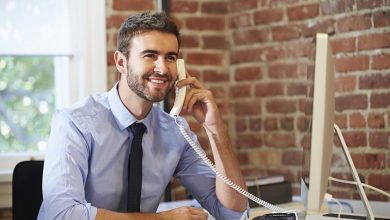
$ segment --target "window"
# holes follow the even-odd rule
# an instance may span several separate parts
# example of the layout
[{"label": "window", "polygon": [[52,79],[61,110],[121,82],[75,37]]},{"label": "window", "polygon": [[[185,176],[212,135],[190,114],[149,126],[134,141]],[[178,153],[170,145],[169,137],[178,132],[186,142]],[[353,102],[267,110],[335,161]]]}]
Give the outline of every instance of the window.
[{"label": "window", "polygon": [[[42,158],[50,130],[51,117],[56,108],[66,106],[89,95],[107,90],[105,7],[105,0],[1,0],[0,5],[0,50],[0,174],[0,182],[10,182],[13,168],[17,162],[34,157]],[[0,201],[0,207],[9,207],[10,201]],[[0,197],[4,198],[2,192],[10,192],[10,190],[4,190],[0,183]]]},{"label": "window", "polygon": [[54,100],[54,58],[52,57],[36,56],[20,57],[10,56],[0,57],[0,97],[1,101],[0,106],[0,153],[19,152],[44,152],[46,145],[46,141],[48,137],[50,122],[55,105]]}]

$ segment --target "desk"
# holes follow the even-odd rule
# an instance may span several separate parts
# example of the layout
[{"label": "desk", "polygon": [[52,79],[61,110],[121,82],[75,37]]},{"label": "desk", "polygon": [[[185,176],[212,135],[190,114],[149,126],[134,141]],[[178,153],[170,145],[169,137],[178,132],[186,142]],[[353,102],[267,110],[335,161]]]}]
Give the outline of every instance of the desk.
[{"label": "desk", "polygon": [[[297,201],[293,201],[293,202],[281,204],[278,204],[277,206],[286,210],[296,211],[300,211],[304,210],[304,208],[303,204]],[[250,212],[250,216],[249,219],[252,220],[254,217],[261,216],[265,214],[271,213],[272,211],[264,207],[258,207],[254,208],[251,208]]]},{"label": "desk", "polygon": [[[390,202],[370,201],[373,211],[376,217],[383,217],[390,218]],[[199,203],[195,200],[186,200],[182,201],[168,202],[161,203],[157,211],[158,212],[172,209],[177,207],[184,206],[191,206],[200,207]],[[276,205],[287,210],[293,210],[300,211],[304,210],[304,207],[297,197],[293,197],[293,202],[282,204]],[[341,199],[338,201],[349,203],[353,209],[354,213],[361,213],[364,215],[365,211],[362,202],[358,200],[347,200]],[[251,220],[255,217],[263,215],[272,212],[268,209],[263,207],[258,207],[254,208],[251,208],[250,213],[249,219]],[[337,220],[337,218],[329,217],[325,217],[320,214],[314,215],[309,215],[305,217],[300,217],[300,220]],[[328,212],[337,213],[338,211],[338,206],[333,204],[329,204],[327,208]],[[351,213],[350,209],[343,207],[343,213]],[[216,220],[210,214],[208,220]],[[323,213],[328,213],[327,211]],[[339,219],[344,219],[343,217]]]}]

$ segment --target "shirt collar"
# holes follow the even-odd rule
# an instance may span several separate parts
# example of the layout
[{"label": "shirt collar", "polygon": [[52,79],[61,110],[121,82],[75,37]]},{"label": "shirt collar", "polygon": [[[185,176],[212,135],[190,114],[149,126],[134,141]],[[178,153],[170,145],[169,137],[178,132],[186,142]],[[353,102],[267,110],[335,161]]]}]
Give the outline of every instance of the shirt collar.
[{"label": "shirt collar", "polygon": [[[127,109],[120,99],[119,94],[117,89],[118,85],[118,83],[116,83],[112,89],[108,92],[108,99],[111,111],[113,114],[116,121],[118,125],[121,130],[127,129],[127,127],[136,122],[139,122]],[[153,109],[148,114],[142,121],[142,123],[147,127],[146,132],[151,129],[151,121]]]}]

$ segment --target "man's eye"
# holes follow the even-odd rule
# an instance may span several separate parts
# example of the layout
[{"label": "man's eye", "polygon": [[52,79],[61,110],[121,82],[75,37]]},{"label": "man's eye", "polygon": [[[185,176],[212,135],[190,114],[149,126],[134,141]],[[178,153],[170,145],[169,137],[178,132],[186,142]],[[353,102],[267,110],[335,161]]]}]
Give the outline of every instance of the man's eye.
[{"label": "man's eye", "polygon": [[167,60],[172,61],[176,61],[177,59],[177,57],[175,56],[169,56],[168,55]]}]

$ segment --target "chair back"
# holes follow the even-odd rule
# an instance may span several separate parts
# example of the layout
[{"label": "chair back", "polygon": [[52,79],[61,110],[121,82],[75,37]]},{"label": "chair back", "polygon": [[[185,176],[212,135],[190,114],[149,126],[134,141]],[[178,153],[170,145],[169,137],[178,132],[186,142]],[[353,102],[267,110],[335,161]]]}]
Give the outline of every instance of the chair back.
[{"label": "chair back", "polygon": [[14,169],[13,173],[12,188],[12,206],[13,220],[28,220],[32,219],[36,220],[38,215],[39,210],[43,199],[42,194],[42,180],[43,166],[44,162],[42,160],[36,161],[23,161],[17,164]]}]

